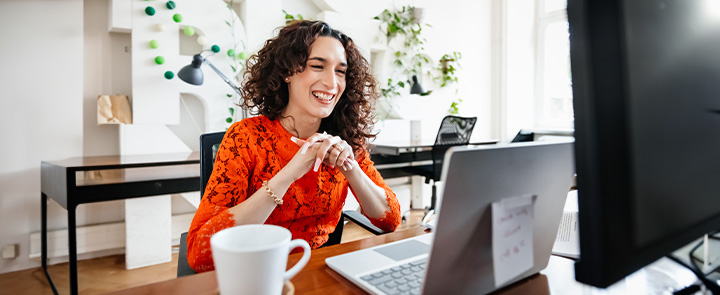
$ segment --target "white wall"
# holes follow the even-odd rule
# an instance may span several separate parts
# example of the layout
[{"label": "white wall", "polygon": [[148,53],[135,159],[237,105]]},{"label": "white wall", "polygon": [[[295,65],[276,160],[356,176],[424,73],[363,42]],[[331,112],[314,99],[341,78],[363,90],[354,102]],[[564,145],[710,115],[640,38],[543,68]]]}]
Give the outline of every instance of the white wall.
[{"label": "white wall", "polygon": [[[38,266],[40,261],[28,261],[29,233],[40,229],[40,161],[45,160],[56,160],[83,155],[83,0],[8,0],[0,2],[0,25],[3,29],[3,36],[0,45],[0,64],[4,65],[0,73],[0,133],[3,138],[0,142],[0,226],[0,246],[11,244],[20,244],[19,258],[11,260],[0,260],[0,273]],[[57,221],[58,206],[49,207],[52,222]]]},{"label": "white wall", "polygon": [[[0,241],[0,247],[11,244],[20,244],[20,252],[17,258],[10,260],[0,260],[0,273],[40,266],[39,260],[28,260],[29,234],[40,230],[40,161],[45,160],[57,160],[71,157],[119,154],[119,127],[110,125],[96,126],[95,100],[99,94],[131,94],[130,66],[130,35],[123,33],[107,33],[108,0],[0,0],[0,27],[5,28],[0,48],[0,62],[3,66],[0,76],[0,88],[3,94],[0,100],[0,132],[4,139],[0,144]],[[434,26],[426,32],[428,54],[435,59],[448,52],[460,51],[463,55],[458,95],[464,99],[461,114],[479,116],[474,135],[488,138],[492,133],[491,121],[498,116],[492,113],[490,94],[490,10],[488,1],[471,1],[453,0],[439,1],[419,0],[410,4],[425,8],[425,22]],[[78,207],[78,225],[117,221],[124,219],[124,210],[122,202],[97,203]],[[315,18],[320,11],[315,0],[290,1],[282,0],[280,5],[289,12]],[[49,229],[66,228],[66,211],[51,200],[49,204]],[[433,137],[438,127],[428,123],[422,128]],[[174,210],[190,210],[184,202],[173,202]],[[277,11],[277,17],[283,19],[282,11]],[[408,3],[397,1],[397,7]],[[374,26],[366,30],[378,30]]]},{"label": "white wall", "polygon": [[[491,139],[492,135],[492,120],[496,117],[491,111],[490,83],[491,79],[490,58],[490,41],[491,37],[490,14],[490,1],[473,1],[455,0],[435,1],[428,0],[415,3],[416,7],[425,7],[423,21],[433,27],[424,29],[423,33],[427,40],[425,48],[435,63],[444,54],[456,51],[461,52],[460,68],[457,72],[459,93],[455,96],[463,99],[460,108],[460,114],[466,116],[477,116],[478,120],[473,131],[473,138]],[[428,131],[423,125],[423,133],[429,132],[434,139],[441,119],[437,119],[436,127]]]}]

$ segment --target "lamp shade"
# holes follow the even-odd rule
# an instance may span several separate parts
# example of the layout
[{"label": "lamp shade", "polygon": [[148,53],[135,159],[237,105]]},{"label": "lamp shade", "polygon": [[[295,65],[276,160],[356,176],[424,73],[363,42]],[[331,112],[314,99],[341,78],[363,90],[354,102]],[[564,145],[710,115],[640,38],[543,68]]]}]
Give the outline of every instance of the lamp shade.
[{"label": "lamp shade", "polygon": [[423,87],[418,80],[418,76],[414,75],[412,77],[413,82],[410,90],[410,94],[424,94],[425,92],[424,88]]},{"label": "lamp shade", "polygon": [[204,80],[204,76],[202,71],[200,68],[203,62],[203,58],[198,54],[192,57],[194,58],[191,64],[184,67],[177,73],[178,78],[187,83],[194,85],[202,85]]}]

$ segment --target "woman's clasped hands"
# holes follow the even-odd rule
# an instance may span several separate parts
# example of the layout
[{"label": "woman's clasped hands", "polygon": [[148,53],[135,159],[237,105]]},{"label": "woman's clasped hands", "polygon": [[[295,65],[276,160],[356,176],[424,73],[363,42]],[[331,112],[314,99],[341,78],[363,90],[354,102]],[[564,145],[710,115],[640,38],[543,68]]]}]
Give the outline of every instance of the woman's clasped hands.
[{"label": "woman's clasped hands", "polygon": [[337,136],[333,136],[324,132],[322,133],[317,133],[304,140],[298,138],[292,137],[292,141],[298,145],[300,149],[293,159],[294,160],[299,157],[305,160],[299,162],[305,162],[303,174],[308,172],[312,167],[313,171],[318,171],[320,164],[322,163],[333,168],[338,168],[342,173],[352,170],[355,165],[357,165],[352,148],[346,141]]}]

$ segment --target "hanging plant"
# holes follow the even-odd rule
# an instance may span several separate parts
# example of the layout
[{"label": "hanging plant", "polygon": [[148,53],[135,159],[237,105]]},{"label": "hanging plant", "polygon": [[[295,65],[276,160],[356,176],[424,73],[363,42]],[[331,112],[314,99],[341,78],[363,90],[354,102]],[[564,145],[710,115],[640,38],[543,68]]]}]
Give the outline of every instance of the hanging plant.
[{"label": "hanging plant", "polygon": [[403,41],[401,47],[396,50],[394,54],[394,60],[392,63],[395,68],[395,73],[402,78],[389,78],[386,88],[381,88],[383,97],[391,97],[400,95],[398,88],[404,88],[407,80],[413,76],[420,76],[424,67],[430,63],[424,52],[423,44],[427,41],[422,35],[423,26],[416,18],[416,8],[412,6],[403,6],[401,9],[393,11],[386,9],[379,15],[373,18],[381,21],[381,28],[387,38],[388,45],[392,43],[396,38],[402,37]]},{"label": "hanging plant", "polygon": [[458,78],[456,74],[457,69],[460,67],[459,62],[461,55],[459,52],[454,52],[452,53],[443,55],[439,61],[438,65],[436,70],[441,74],[435,77],[436,82],[442,87],[448,86],[449,84],[458,82]]},{"label": "hanging plant", "polygon": [[[422,35],[423,28],[432,27],[428,24],[422,24],[417,18],[417,8],[410,6],[404,6],[399,9],[393,10],[387,9],[373,19],[381,21],[380,29],[387,39],[388,47],[399,44],[398,38],[403,38],[399,49],[394,48],[394,59],[391,63],[393,67],[392,77],[388,79],[386,86],[381,88],[382,97],[390,98],[402,95],[400,89],[405,88],[406,84],[411,85],[408,80],[414,76],[420,77],[424,74],[433,78],[434,82],[441,88],[446,87],[458,82],[457,71],[460,67],[461,53],[456,51],[442,56],[435,67],[429,66],[430,62],[426,54],[424,46],[427,41]],[[451,103],[448,113],[458,114],[462,99],[458,98]],[[431,91],[418,94],[422,96],[428,95]]]},{"label": "hanging plant", "polygon": [[300,14],[294,15],[290,14],[284,10],[281,11],[284,13],[284,14],[286,25],[288,25],[294,22],[299,21],[305,20],[303,16]]}]

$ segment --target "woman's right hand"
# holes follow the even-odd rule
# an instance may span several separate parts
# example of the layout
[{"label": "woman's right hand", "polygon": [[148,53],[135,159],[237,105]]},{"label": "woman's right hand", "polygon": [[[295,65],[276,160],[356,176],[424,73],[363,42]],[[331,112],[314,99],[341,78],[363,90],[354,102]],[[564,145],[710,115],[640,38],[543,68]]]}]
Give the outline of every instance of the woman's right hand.
[{"label": "woman's right hand", "polygon": [[[314,167],[316,159],[316,154],[320,148],[320,144],[307,145],[307,149],[300,148],[293,157],[283,169],[283,170],[287,170],[288,175],[292,176],[293,180],[294,181],[302,177]],[[302,140],[293,138],[296,143]]]}]

